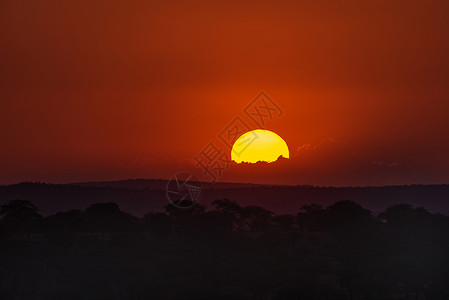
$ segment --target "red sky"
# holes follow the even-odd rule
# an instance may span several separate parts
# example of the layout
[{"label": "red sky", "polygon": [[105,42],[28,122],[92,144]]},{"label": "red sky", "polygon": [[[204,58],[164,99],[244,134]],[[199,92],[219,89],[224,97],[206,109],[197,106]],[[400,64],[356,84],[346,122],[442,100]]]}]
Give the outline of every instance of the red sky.
[{"label": "red sky", "polygon": [[165,1],[8,0],[0,2],[0,184],[27,180],[61,182],[134,178],[168,178],[175,172],[189,167],[182,162],[195,156],[227,126],[262,89],[285,111],[282,116],[271,121],[266,127],[286,139],[293,158],[281,166],[240,166],[227,172],[221,180],[330,185],[369,185],[423,183],[449,183],[449,22],[447,1],[386,0],[302,1]]}]

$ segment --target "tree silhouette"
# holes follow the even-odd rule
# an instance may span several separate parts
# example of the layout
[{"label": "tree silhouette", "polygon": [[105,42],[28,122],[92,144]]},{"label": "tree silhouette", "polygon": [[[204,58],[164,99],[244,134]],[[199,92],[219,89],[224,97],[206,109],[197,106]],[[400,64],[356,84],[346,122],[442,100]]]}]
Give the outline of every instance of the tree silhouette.
[{"label": "tree silhouette", "polygon": [[250,231],[255,232],[265,230],[271,225],[272,217],[274,213],[266,209],[259,206],[245,206],[243,209],[243,218],[247,227],[248,227]]},{"label": "tree silhouette", "polygon": [[37,224],[37,221],[43,218],[38,213],[38,208],[31,202],[27,200],[21,200],[17,199],[8,202],[0,207],[0,215],[2,218],[2,224],[6,232],[12,234],[22,233],[26,233],[28,241],[30,238],[30,236],[33,226]]},{"label": "tree silhouette", "polygon": [[428,211],[421,207],[415,208],[408,204],[397,204],[386,209],[383,213],[379,214],[379,218],[387,223],[391,226],[405,233],[412,231],[425,231],[427,232],[431,230],[432,222],[432,215]]},{"label": "tree silhouette", "polygon": [[[374,221],[374,220],[370,211],[364,208],[359,204],[349,200],[341,200],[343,201],[338,201],[326,208],[325,217],[324,223],[327,228],[327,230],[332,232],[343,231],[348,232],[366,230],[365,226]],[[361,232],[364,234],[367,232]]]},{"label": "tree silhouette", "polygon": [[228,199],[217,199],[212,202],[212,206],[219,212],[222,212],[221,216],[224,218],[226,217],[232,224],[232,230],[242,230],[244,226],[244,209],[237,203]]},{"label": "tree silhouette", "polygon": [[168,215],[174,218],[180,218],[187,217],[199,214],[203,214],[205,212],[206,208],[205,206],[200,204],[196,204],[191,207],[187,208],[179,208],[171,204],[167,204],[164,208]]},{"label": "tree silhouette", "polygon": [[295,226],[295,217],[292,215],[277,215],[279,216],[274,216],[272,219],[273,223],[278,226],[280,230],[285,231],[292,230]]},{"label": "tree silhouette", "polygon": [[202,228],[201,220],[205,213],[206,207],[200,204],[195,204],[194,206],[187,208],[180,208],[170,204],[165,206],[165,209],[168,215],[172,219],[173,225],[173,232],[175,233],[194,234],[200,232]]},{"label": "tree silhouette", "polygon": [[42,228],[46,232],[78,232],[83,230],[82,226],[84,213],[80,210],[69,210],[71,211],[57,213],[53,215],[44,218]]},{"label": "tree silhouette", "polygon": [[325,209],[321,205],[313,203],[313,204],[304,205],[301,207],[301,211],[297,214],[296,218],[296,222],[298,225],[301,231],[319,231],[323,230],[326,216],[325,215]]},{"label": "tree silhouette", "polygon": [[91,232],[100,232],[104,240],[105,232],[112,232],[127,231],[132,230],[137,228],[138,220],[133,216],[125,212],[121,211],[116,203],[110,202],[100,203],[93,204],[87,208],[84,214],[84,218],[86,229]]}]

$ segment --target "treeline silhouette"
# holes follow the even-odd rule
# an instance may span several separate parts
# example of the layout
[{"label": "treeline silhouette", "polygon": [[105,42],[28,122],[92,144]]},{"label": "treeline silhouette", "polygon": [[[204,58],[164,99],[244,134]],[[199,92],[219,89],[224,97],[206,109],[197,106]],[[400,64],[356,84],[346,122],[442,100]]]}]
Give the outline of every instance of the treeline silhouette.
[{"label": "treeline silhouette", "polygon": [[[214,200],[224,198],[231,199],[244,206],[251,205],[258,205],[279,214],[288,214],[299,211],[304,204],[316,203],[326,207],[340,199],[350,199],[368,209],[374,212],[378,213],[393,205],[406,202],[416,207],[424,207],[431,212],[441,212],[449,214],[449,185],[421,185],[370,187],[325,187],[304,185],[300,186],[285,186],[259,185],[243,183],[213,183],[201,182],[204,192],[201,199],[202,204],[211,207]],[[167,201],[166,194],[167,180],[123,180],[112,182],[100,182],[69,184],[57,184],[25,182],[11,185],[0,185],[0,204],[13,199],[26,199],[31,201],[39,208],[39,212],[44,216],[72,209],[84,210],[91,204],[97,202],[115,202],[124,210],[136,216],[141,217],[148,211],[163,212]]]},{"label": "treeline silhouette", "polygon": [[278,215],[260,206],[242,206],[228,199],[218,199],[208,209],[200,204],[188,209],[180,209],[167,204],[164,212],[149,212],[141,219],[123,211],[114,202],[96,203],[83,210],[71,210],[43,217],[32,202],[25,200],[12,200],[0,206],[0,299],[378,299],[449,299],[449,217],[405,204],[395,205],[376,215],[351,200],[338,201],[326,207],[315,204],[304,205],[298,213]]}]

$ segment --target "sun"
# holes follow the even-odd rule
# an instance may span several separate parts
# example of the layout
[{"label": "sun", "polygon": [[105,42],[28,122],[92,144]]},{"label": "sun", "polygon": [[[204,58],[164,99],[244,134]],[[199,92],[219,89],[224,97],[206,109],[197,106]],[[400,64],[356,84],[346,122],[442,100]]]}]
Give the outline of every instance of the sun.
[{"label": "sun", "polygon": [[244,162],[255,163],[259,161],[270,162],[276,161],[281,154],[285,158],[289,158],[289,150],[285,141],[277,134],[269,130],[257,129],[245,133],[236,140],[232,148],[231,155],[232,160],[238,163]]}]

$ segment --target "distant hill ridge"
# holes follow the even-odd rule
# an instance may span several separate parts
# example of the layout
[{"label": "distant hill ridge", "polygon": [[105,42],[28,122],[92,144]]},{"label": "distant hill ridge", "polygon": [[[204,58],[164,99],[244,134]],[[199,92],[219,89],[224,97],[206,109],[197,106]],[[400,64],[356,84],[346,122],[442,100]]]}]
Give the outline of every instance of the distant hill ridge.
[{"label": "distant hill ridge", "polygon": [[[92,182],[82,182],[68,183],[71,185],[75,185],[97,187],[107,187],[127,189],[163,189],[165,190],[168,180],[164,179],[129,179],[125,180],[108,181]],[[243,187],[249,187],[268,186],[264,184],[242,183],[236,183],[218,182],[214,183],[210,182],[206,182],[202,181],[204,182],[200,182],[203,188],[212,189],[234,188]]]}]

